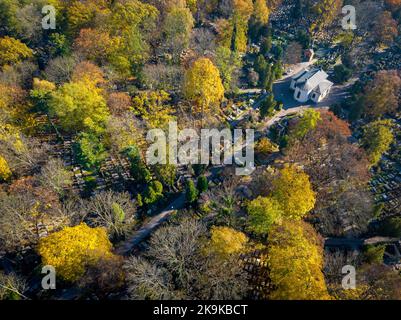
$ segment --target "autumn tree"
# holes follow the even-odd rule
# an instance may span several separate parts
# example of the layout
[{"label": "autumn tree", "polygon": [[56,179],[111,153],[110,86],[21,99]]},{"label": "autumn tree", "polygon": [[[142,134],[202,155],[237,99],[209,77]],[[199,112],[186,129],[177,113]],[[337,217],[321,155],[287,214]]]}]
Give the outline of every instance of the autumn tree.
[{"label": "autumn tree", "polygon": [[363,128],[362,146],[366,149],[368,156],[369,160],[372,165],[376,165],[380,161],[381,157],[384,153],[388,151],[394,139],[394,136],[391,129],[392,125],[391,121],[385,120],[379,120],[370,123]]},{"label": "autumn tree", "polygon": [[394,39],[398,34],[397,22],[392,18],[391,12],[384,11],[379,17],[374,26],[372,32],[374,37],[376,41],[380,44],[388,45],[392,43]]},{"label": "autumn tree", "polygon": [[[235,232],[217,236],[216,242],[224,248],[225,253],[229,247],[229,255],[218,256],[214,253],[204,249],[205,238],[208,234],[206,228],[199,220],[185,219],[176,224],[169,224],[158,229],[151,237],[146,257],[132,257],[125,264],[127,275],[128,291],[131,298],[142,299],[239,299],[245,296],[249,288],[246,275],[238,261],[238,253],[234,253],[243,243],[243,237]],[[234,243],[234,251],[232,250],[231,243],[226,241],[233,237],[237,239]],[[238,242],[239,237],[242,240]]]},{"label": "autumn tree", "polygon": [[266,28],[267,25],[269,20],[270,11],[267,5],[267,4],[266,0],[255,0],[254,3],[253,8],[253,12],[250,21],[250,33],[254,39],[260,34],[263,28]]},{"label": "autumn tree", "polygon": [[200,58],[194,62],[194,63],[186,73],[184,84],[184,93],[186,98],[195,104],[195,113],[200,112],[203,118],[214,108],[219,105],[224,96],[224,89],[220,75],[218,70],[208,58]]},{"label": "autumn tree", "polygon": [[319,32],[323,28],[331,25],[340,12],[343,4],[343,0],[324,0],[322,1],[315,1],[311,9],[313,16],[313,22],[310,27],[311,31]]},{"label": "autumn tree", "polygon": [[251,201],[247,206],[247,211],[249,215],[248,223],[249,223],[248,229],[258,235],[265,235],[269,232],[273,225],[277,223],[280,224],[283,216],[284,216],[281,205],[274,198],[268,197],[263,197],[259,196],[259,197]]},{"label": "autumn tree", "polygon": [[216,56],[215,61],[216,65],[219,70],[225,91],[228,92],[232,91],[237,87],[235,82],[236,78],[236,74],[241,65],[241,61],[239,55],[235,52],[231,51],[228,47],[220,46],[216,50]]},{"label": "autumn tree", "polygon": [[[331,111],[320,111],[321,120],[317,124],[315,128],[311,130],[300,140],[296,140],[285,149],[285,160],[291,163],[296,163],[303,166],[304,170],[308,174],[317,193],[317,199],[314,218],[320,232],[327,234],[342,234],[346,222],[339,219],[340,213],[347,216],[348,221],[355,221],[352,228],[348,228],[349,232],[357,234],[366,228],[369,220],[373,215],[371,196],[364,191],[370,178],[369,169],[369,162],[363,149],[354,144],[350,143],[348,139],[351,134],[348,123],[336,117]],[[290,125],[290,133],[293,126],[297,126],[298,120],[294,120]]]},{"label": "autumn tree", "polygon": [[194,25],[194,20],[190,9],[183,7],[185,8],[174,8],[168,12],[164,21],[163,27],[165,36],[165,42],[169,49],[177,60],[182,51],[188,48],[190,39],[191,32]]},{"label": "autumn tree", "polygon": [[112,50],[116,45],[108,32],[101,31],[96,29],[81,29],[78,37],[74,43],[74,48],[78,54],[89,60],[104,64],[107,60]]},{"label": "autumn tree", "polygon": [[313,209],[316,201],[315,197],[316,195],[312,188],[308,175],[296,167],[294,166],[287,166],[279,171],[279,175],[273,180],[273,190],[271,195],[280,205],[286,217],[296,220],[300,219]]},{"label": "autumn tree", "polygon": [[82,61],[76,65],[72,74],[71,77],[72,82],[78,82],[82,81],[91,82],[96,85],[101,84],[105,82],[104,75],[103,71],[97,66],[94,64],[88,61]]},{"label": "autumn tree", "polygon": [[17,63],[25,59],[32,57],[33,53],[31,49],[27,47],[27,46],[17,39],[6,36],[0,39],[0,66],[3,67],[6,65]]},{"label": "autumn tree", "polygon": [[131,98],[127,93],[119,92],[114,92],[110,93],[107,100],[107,104],[109,108],[111,113],[114,115],[120,116],[126,112],[129,111],[132,104]]},{"label": "autumn tree", "polygon": [[393,11],[396,11],[401,8],[401,0],[385,0],[385,4]]},{"label": "autumn tree", "polygon": [[214,254],[218,256],[223,258],[235,254],[244,253],[246,249],[246,245],[248,241],[248,237],[244,233],[240,232],[228,227],[221,227],[213,226],[211,230],[211,237],[207,244],[205,249]]},{"label": "autumn tree", "polygon": [[324,277],[322,272],[323,266],[323,255],[321,242],[318,236],[311,226],[301,221],[296,222],[292,221],[285,221],[280,225],[274,226],[269,234],[268,241],[269,244],[267,261],[270,272],[269,277],[276,289],[271,292],[270,299],[291,300],[321,300],[330,299],[326,286]]},{"label": "autumn tree", "polygon": [[164,90],[159,91],[139,92],[132,100],[132,107],[134,112],[137,116],[141,116],[146,121],[149,128],[159,128],[164,129],[168,128],[169,122],[175,120],[174,113],[174,109],[169,105],[170,99],[170,95]]},{"label": "autumn tree", "polygon": [[299,140],[305,137],[307,133],[311,130],[315,129],[319,121],[321,121],[321,116],[319,112],[315,110],[311,109],[307,109],[301,116],[299,120],[296,125],[291,130],[289,134],[289,138],[290,140],[294,139],[298,139]]},{"label": "autumn tree", "polygon": [[112,246],[109,240],[105,228],[91,228],[83,223],[74,227],[67,227],[46,237],[41,239],[38,246],[38,252],[41,256],[43,265],[50,265],[54,266],[59,276],[67,281],[77,281],[85,272],[86,268],[95,265],[101,259],[113,259],[115,255],[111,252]]},{"label": "autumn tree", "polygon": [[0,155],[0,181],[6,181],[10,178],[12,174],[11,170],[8,165],[7,161]]},{"label": "autumn tree", "polygon": [[104,97],[101,95],[102,91],[94,86],[92,83],[84,82],[73,82],[65,84],[52,93],[49,105],[51,113],[59,118],[62,127],[66,130],[72,132],[83,130],[91,130],[96,132],[102,129],[106,120],[109,115]]},{"label": "autumn tree", "polygon": [[364,93],[362,97],[362,102],[364,105],[364,110],[365,114],[373,118],[381,117],[387,113],[393,113],[397,110],[399,99],[399,95],[401,88],[401,79],[395,70],[386,71],[382,70],[376,73],[374,79],[369,82],[364,89]]}]

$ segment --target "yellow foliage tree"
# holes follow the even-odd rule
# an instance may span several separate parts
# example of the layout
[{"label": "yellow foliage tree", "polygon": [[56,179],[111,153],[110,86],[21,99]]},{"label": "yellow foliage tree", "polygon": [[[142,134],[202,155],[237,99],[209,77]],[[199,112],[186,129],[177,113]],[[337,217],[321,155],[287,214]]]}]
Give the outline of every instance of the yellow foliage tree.
[{"label": "yellow foliage tree", "polygon": [[6,181],[10,178],[12,174],[11,170],[8,165],[7,161],[0,155],[0,181]]},{"label": "yellow foliage tree", "polygon": [[16,63],[24,59],[29,58],[33,56],[32,50],[20,41],[16,39],[7,36],[0,39],[0,66]]},{"label": "yellow foliage tree", "polygon": [[268,233],[273,224],[280,223],[283,215],[283,212],[279,203],[275,200],[269,197],[258,197],[250,202],[247,206],[247,211],[249,215],[249,230],[257,234],[263,235]]},{"label": "yellow foliage tree", "polygon": [[218,227],[214,226],[211,230],[211,238],[208,247],[209,251],[214,253],[223,258],[233,254],[237,254],[243,252],[248,241],[248,237],[244,233],[240,232],[228,227]]},{"label": "yellow foliage tree", "polygon": [[267,8],[266,0],[255,0],[254,4],[253,15],[255,22],[259,23],[263,25],[267,24],[269,19],[269,15],[270,13],[268,6]]},{"label": "yellow foliage tree", "polygon": [[102,228],[91,228],[83,223],[74,227],[67,227],[62,230],[52,234],[45,238],[43,238],[39,241],[38,252],[41,256],[43,265],[53,265],[58,275],[67,281],[75,281],[82,277],[88,267],[95,266],[100,259],[105,260],[117,258],[111,251],[112,245],[108,238],[106,229]]},{"label": "yellow foliage tree", "polygon": [[218,68],[207,58],[201,58],[196,60],[186,73],[184,84],[184,93],[187,99],[193,102],[197,106],[196,112],[201,112],[202,116],[209,111],[211,107],[219,105],[224,96],[224,89]]},{"label": "yellow foliage tree", "polygon": [[312,188],[308,175],[293,165],[291,166],[287,166],[280,170],[279,175],[273,181],[273,190],[271,196],[280,203],[281,206],[284,213],[284,217],[292,219],[298,220],[305,216],[310,211],[313,209],[316,201],[315,194]]},{"label": "yellow foliage tree", "polygon": [[63,128],[72,132],[88,129],[94,131],[100,131],[108,118],[109,114],[105,99],[102,95],[102,91],[91,82],[85,81],[77,82],[66,83],[56,91],[52,93],[49,105],[52,113],[58,117]]},{"label": "yellow foliage tree", "polygon": [[318,236],[311,226],[301,221],[283,221],[282,225],[277,225],[273,227],[269,234],[268,243],[269,241],[267,262],[270,271],[269,276],[273,284],[277,287],[270,295],[270,299],[285,300],[313,300],[330,299],[327,289],[322,271],[323,265],[323,250]]}]

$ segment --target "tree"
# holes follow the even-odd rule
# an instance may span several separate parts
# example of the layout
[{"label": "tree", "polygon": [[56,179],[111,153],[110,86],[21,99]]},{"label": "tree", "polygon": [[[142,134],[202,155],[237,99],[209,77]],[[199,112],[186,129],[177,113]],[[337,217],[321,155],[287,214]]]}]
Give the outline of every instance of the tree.
[{"label": "tree", "polygon": [[121,116],[122,115],[126,112],[130,110],[132,103],[131,98],[128,94],[121,92],[114,92],[109,95],[107,100],[107,104],[110,110],[113,115]]},{"label": "tree", "polygon": [[168,160],[169,160],[167,155],[167,163],[165,164],[157,164],[153,166],[152,165],[152,170],[156,177],[161,183],[169,188],[173,187],[176,180],[177,174],[177,166],[173,164],[170,164]]},{"label": "tree", "polygon": [[333,78],[334,82],[341,84],[347,81],[348,81],[352,74],[352,71],[346,67],[342,64],[340,65],[336,65],[334,68],[334,76]]},{"label": "tree", "polygon": [[178,58],[182,51],[188,48],[190,39],[191,32],[194,25],[194,20],[191,12],[189,8],[174,8],[168,12],[164,21],[163,28],[165,35],[165,42],[168,46],[169,50],[173,53],[176,59]]},{"label": "tree", "polygon": [[[204,240],[207,235],[206,228],[200,221],[192,219],[184,219],[175,224],[169,224],[158,229],[152,236],[149,242],[149,248],[145,258],[131,257],[124,266],[127,273],[128,291],[131,298],[140,299],[242,299],[249,288],[246,275],[238,261],[240,255],[233,253],[226,257],[219,257],[205,249]],[[226,239],[222,239],[223,246]]]},{"label": "tree", "polygon": [[392,125],[391,121],[385,120],[379,120],[370,123],[363,128],[362,145],[367,152],[368,157],[372,165],[377,165],[381,158],[384,153],[388,151],[391,145],[394,140],[394,136],[391,129]]},{"label": "tree", "polygon": [[312,227],[301,221],[296,222],[292,221],[283,221],[282,225],[275,225],[269,234],[268,240],[269,241],[267,263],[270,271],[269,276],[275,289],[270,295],[270,299],[289,300],[318,300],[330,299],[326,286],[324,277],[322,272],[323,264],[323,256],[321,242]]},{"label": "tree", "polygon": [[133,178],[139,183],[144,184],[148,183],[151,179],[151,173],[144,162],[139,152],[138,148],[134,146],[129,146],[124,152],[128,159],[130,163],[130,171]]},{"label": "tree", "polygon": [[321,116],[319,112],[315,110],[311,109],[307,109],[302,115],[294,128],[290,130],[289,136],[290,140],[293,139],[303,139],[309,131],[315,129],[319,121],[321,121]]},{"label": "tree", "polygon": [[100,259],[111,259],[115,258],[111,251],[112,245],[109,240],[105,228],[89,228],[86,224],[82,223],[74,227],[66,227],[62,230],[54,233],[40,240],[38,247],[38,252],[41,256],[43,265],[53,265],[57,271],[57,275],[67,281],[73,282],[79,280],[84,274],[87,267],[96,265]]},{"label": "tree", "polygon": [[[348,123],[338,118],[331,111],[320,111],[321,120],[317,124],[316,128],[309,131],[302,140],[297,140],[287,146],[285,150],[285,161],[301,165],[309,176],[314,187],[317,192],[317,200],[314,215],[315,225],[322,234],[329,235],[344,235],[343,232],[347,229],[350,234],[358,234],[366,229],[368,222],[373,216],[373,200],[369,192],[365,192],[370,177],[368,160],[364,150],[348,140],[351,135]],[[290,123],[290,133],[292,127],[297,125],[298,119]],[[348,219],[338,218],[344,216]]]},{"label": "tree", "polygon": [[41,168],[41,172],[39,178],[39,180],[42,186],[51,188],[58,194],[62,197],[65,193],[65,189],[72,186],[73,182],[73,173],[65,168],[63,161],[57,158],[51,159]]},{"label": "tree", "polygon": [[364,106],[364,111],[366,115],[373,118],[377,118],[387,113],[394,113],[398,106],[399,94],[401,87],[401,79],[395,70],[385,71],[384,70],[376,73],[374,79],[367,84],[364,89],[364,93],[362,98]]},{"label": "tree", "polygon": [[279,175],[273,181],[273,190],[271,195],[281,206],[286,218],[290,218],[296,220],[300,219],[313,209],[316,201],[315,193],[309,180],[309,176],[294,166],[287,166],[280,170]]},{"label": "tree", "polygon": [[203,176],[199,176],[197,180],[197,188],[200,194],[208,190],[208,181],[206,177],[207,176],[201,175]]},{"label": "tree", "polygon": [[250,21],[250,34],[252,39],[257,39],[258,36],[261,32],[262,28],[266,28],[269,18],[270,12],[269,8],[268,8],[265,0],[255,0],[254,3],[253,8],[253,12]]},{"label": "tree", "polygon": [[78,64],[75,67],[71,77],[72,82],[78,82],[82,81],[87,82],[91,82],[96,85],[101,84],[105,82],[104,75],[103,71],[97,66],[94,64],[88,61],[83,61]]},{"label": "tree", "polygon": [[310,25],[310,30],[318,32],[323,28],[332,24],[335,19],[340,11],[341,11],[343,0],[324,0],[322,1],[316,1],[311,8],[311,10],[314,16],[314,22]]},{"label": "tree", "polygon": [[101,164],[107,157],[107,153],[103,144],[100,139],[95,134],[83,132],[78,137],[74,145],[74,149],[79,163],[87,169],[98,170]]},{"label": "tree", "polygon": [[376,40],[379,44],[383,44],[388,45],[392,43],[394,39],[398,34],[397,23],[392,17],[391,12],[385,11],[380,14],[373,28],[372,32]]},{"label": "tree", "polygon": [[21,277],[14,273],[5,274],[3,271],[0,271],[0,301],[5,300],[15,300],[26,299],[26,296],[23,294],[27,288],[27,284],[24,278]]},{"label": "tree", "polygon": [[102,227],[106,228],[110,237],[119,239],[118,238],[125,235],[134,226],[136,209],[129,194],[125,192],[123,193],[118,193],[111,191],[103,191],[90,198],[82,203],[83,210],[85,213],[84,219],[90,226],[97,227]]},{"label": "tree", "polygon": [[6,36],[0,39],[0,67],[4,67],[6,65],[18,63],[22,60],[32,57],[33,53],[31,49],[17,39]]},{"label": "tree", "polygon": [[169,104],[170,100],[170,96],[166,91],[160,90],[162,91],[140,92],[132,99],[133,109],[136,115],[140,116],[146,120],[147,125],[150,129],[154,128],[167,129],[170,121],[172,121],[176,118],[173,116],[174,112],[173,108]]},{"label": "tree", "polygon": [[196,60],[185,75],[184,86],[184,93],[186,98],[194,103],[196,107],[195,112],[201,112],[203,118],[213,107],[218,106],[219,105],[224,96],[224,89],[219,71],[208,58],[201,58]]},{"label": "tree", "polygon": [[81,29],[79,36],[74,43],[74,48],[78,54],[89,60],[100,63],[105,63],[112,52],[113,48],[115,48],[116,44],[110,36],[109,32],[100,31],[96,29]]},{"label": "tree", "polygon": [[198,196],[198,192],[193,181],[189,179],[186,183],[186,199],[189,204],[192,204],[197,200]]},{"label": "tree", "polygon": [[270,141],[266,136],[258,141],[256,145],[256,152],[264,156],[270,155],[272,153],[278,152],[279,150],[278,146]]},{"label": "tree", "polygon": [[11,169],[10,169],[6,160],[0,155],[0,181],[7,181],[12,175]]},{"label": "tree", "polygon": [[223,46],[219,46],[216,50],[216,65],[218,68],[220,73],[224,88],[226,92],[232,91],[236,87],[234,82],[235,78],[235,73],[241,65],[241,61],[237,53],[233,52],[228,48]]},{"label": "tree", "polygon": [[260,109],[260,117],[263,119],[267,117],[268,116],[272,116],[274,112],[277,105],[277,103],[274,98],[274,96],[275,95],[271,94],[262,102]]},{"label": "tree", "polygon": [[144,203],[150,206],[154,204],[162,198],[163,194],[163,185],[158,181],[151,181],[147,187],[142,197]]},{"label": "tree", "polygon": [[233,254],[238,254],[243,253],[246,249],[246,245],[248,241],[248,237],[244,233],[240,232],[228,227],[221,227],[213,226],[211,230],[211,237],[209,241],[206,246],[206,250],[210,251],[211,253],[215,254],[219,257],[224,258]]},{"label": "tree", "polygon": [[52,114],[56,115],[60,120],[62,127],[69,132],[74,132],[84,130],[90,130],[96,132],[101,131],[109,114],[107,108],[105,100],[101,94],[101,90],[95,87],[92,83],[84,82],[72,82],[65,84],[52,93],[49,105]]},{"label": "tree", "polygon": [[249,215],[248,223],[249,223],[248,229],[258,235],[264,235],[268,234],[271,228],[275,224],[280,224],[284,214],[282,210],[281,205],[274,199],[270,197],[263,197],[259,196],[259,197],[251,201],[247,206],[247,211]]},{"label": "tree", "polygon": [[385,4],[388,6],[390,10],[395,11],[399,10],[401,7],[401,0],[385,0]]}]

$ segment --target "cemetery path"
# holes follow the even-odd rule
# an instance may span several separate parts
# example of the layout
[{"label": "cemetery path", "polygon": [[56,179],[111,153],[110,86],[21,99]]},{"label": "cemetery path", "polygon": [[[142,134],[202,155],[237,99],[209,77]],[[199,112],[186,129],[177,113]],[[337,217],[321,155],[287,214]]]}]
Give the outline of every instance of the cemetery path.
[{"label": "cemetery path", "polygon": [[185,193],[182,193],[176,198],[166,207],[158,214],[151,218],[149,222],[144,225],[137,231],[134,234],[131,238],[124,242],[116,249],[116,253],[120,255],[128,255],[133,249],[135,247],[152,234],[161,224],[165,222],[173,215],[175,211],[184,207],[185,203]]}]

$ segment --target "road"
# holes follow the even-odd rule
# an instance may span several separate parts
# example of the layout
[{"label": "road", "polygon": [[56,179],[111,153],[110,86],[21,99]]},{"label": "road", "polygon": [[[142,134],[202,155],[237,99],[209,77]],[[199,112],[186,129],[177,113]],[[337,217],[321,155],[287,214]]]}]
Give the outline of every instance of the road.
[{"label": "road", "polygon": [[120,255],[127,255],[138,245],[144,240],[150,236],[160,225],[168,220],[177,210],[182,209],[185,205],[185,195],[186,194],[182,193],[175,199],[165,208],[158,214],[151,218],[151,220],[144,225],[137,231],[134,234],[131,238],[124,242],[118,247],[116,248],[115,252]]},{"label": "road", "polygon": [[329,248],[333,247],[337,248],[340,247],[344,247],[356,250],[366,245],[388,244],[393,243],[400,241],[400,239],[398,238],[380,237],[373,237],[371,238],[364,239],[352,238],[326,238],[324,242],[324,247]]}]

